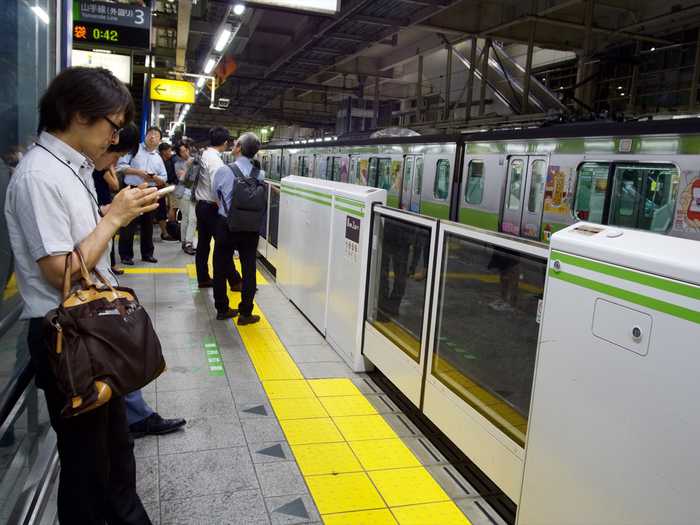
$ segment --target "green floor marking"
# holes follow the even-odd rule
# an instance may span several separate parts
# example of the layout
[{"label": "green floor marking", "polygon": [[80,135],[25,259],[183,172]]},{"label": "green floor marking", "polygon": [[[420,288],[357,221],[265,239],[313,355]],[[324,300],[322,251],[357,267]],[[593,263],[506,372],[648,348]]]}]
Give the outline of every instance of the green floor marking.
[{"label": "green floor marking", "polygon": [[210,376],[224,376],[225,372],[222,359],[218,349],[218,345],[214,337],[209,336],[205,337],[203,345],[208,364]]}]

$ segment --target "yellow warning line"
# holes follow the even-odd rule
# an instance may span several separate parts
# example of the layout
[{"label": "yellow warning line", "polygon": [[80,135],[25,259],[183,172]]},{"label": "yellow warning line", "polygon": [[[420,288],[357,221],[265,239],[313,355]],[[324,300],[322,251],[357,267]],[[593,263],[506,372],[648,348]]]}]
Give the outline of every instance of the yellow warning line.
[{"label": "yellow warning line", "polygon": [[138,267],[136,268],[123,268],[125,274],[184,274],[188,271],[184,268],[163,268],[165,267],[149,268]]},{"label": "yellow warning line", "polygon": [[[262,311],[255,304],[254,313],[262,317],[258,324],[239,326],[234,322],[273,407],[325,525],[470,525],[466,517],[351,380],[346,378],[305,379]],[[233,307],[239,302],[239,293],[229,293]]]}]

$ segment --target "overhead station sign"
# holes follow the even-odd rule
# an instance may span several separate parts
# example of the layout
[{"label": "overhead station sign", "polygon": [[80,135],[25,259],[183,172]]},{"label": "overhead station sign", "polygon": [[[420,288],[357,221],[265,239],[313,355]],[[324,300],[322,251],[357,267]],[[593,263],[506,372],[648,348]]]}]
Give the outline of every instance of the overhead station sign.
[{"label": "overhead station sign", "polygon": [[73,0],[73,43],[100,43],[112,46],[146,49],[150,49],[151,12],[150,8],[139,5],[103,2],[91,0]]},{"label": "overhead station sign", "polygon": [[339,12],[340,4],[340,0],[255,0],[246,2],[254,7],[256,4],[272,6],[295,11],[309,11],[333,15]]},{"label": "overhead station sign", "polygon": [[195,101],[195,85],[190,82],[169,79],[153,78],[150,85],[150,100],[159,101],[186,104],[193,104]]}]

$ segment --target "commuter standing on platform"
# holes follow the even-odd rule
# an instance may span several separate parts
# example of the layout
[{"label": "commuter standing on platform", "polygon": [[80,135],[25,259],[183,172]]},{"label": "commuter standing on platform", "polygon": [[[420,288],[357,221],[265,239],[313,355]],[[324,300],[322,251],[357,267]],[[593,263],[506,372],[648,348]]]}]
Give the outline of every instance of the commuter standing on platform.
[{"label": "commuter standing on platform", "polygon": [[[156,212],[156,216],[160,229],[160,236],[162,241],[176,241],[179,240],[169,234],[167,230],[167,224],[170,207],[169,204],[169,196],[164,196],[159,201],[159,207]],[[177,184],[177,180],[174,167],[173,156],[174,153],[171,145],[166,142],[162,142],[158,147],[158,151],[163,161],[167,176],[166,183],[169,185]]]},{"label": "commuter standing on platform", "polygon": [[[238,140],[234,148],[235,162],[221,168],[217,171],[213,181],[212,189],[219,199],[219,219],[217,227],[214,254],[214,300],[217,313],[217,319],[222,320],[238,316],[238,326],[259,322],[260,316],[252,314],[256,287],[256,255],[259,233],[263,223],[266,206],[266,194],[262,180],[264,175],[253,163],[261,144],[259,139],[254,133],[244,133]],[[236,310],[230,308],[226,288],[226,281],[236,280],[232,273],[232,262],[234,250],[238,250],[242,274],[241,302]]]},{"label": "commuter standing on platform", "polygon": [[[96,268],[116,286],[116,281],[109,271],[108,247],[116,231],[136,217],[150,213],[157,208],[155,189],[145,186],[120,190],[101,218],[92,180],[94,164],[112,145],[118,143],[120,129],[132,120],[134,111],[132,98],[127,88],[106,69],[77,67],[64,70],[54,79],[41,99],[39,110],[39,140],[18,165],[8,188],[5,209],[19,287],[24,305],[22,316],[29,321],[28,344],[37,384],[44,391],[52,428],[56,431],[60,468],[57,508],[60,524],[100,525],[109,524],[151,525],[136,490],[135,463],[132,441],[128,437],[124,398],[115,397],[92,411],[68,419],[60,414],[66,399],[48,362],[49,343],[43,331],[44,315],[60,304],[66,256],[79,246],[89,270]],[[81,268],[77,256],[73,254],[73,268]],[[71,277],[79,279],[79,270]]]},{"label": "commuter standing on platform", "polygon": [[[198,237],[198,242],[196,256],[196,270],[199,288],[208,288],[213,286],[213,281],[210,276],[208,264],[211,242],[216,233],[218,220],[218,211],[217,196],[212,190],[212,182],[214,175],[224,164],[220,155],[227,149],[230,139],[230,132],[224,127],[214,127],[209,130],[210,146],[201,154],[200,161],[201,165],[194,186],[194,190],[196,201],[196,213]],[[240,281],[240,275],[235,281]],[[240,290],[239,283],[236,290]]]},{"label": "commuter standing on platform", "polygon": [[190,154],[189,146],[183,142],[176,146],[176,155],[173,157],[176,176],[178,180],[178,184],[182,185],[182,192],[180,198],[176,201],[181,214],[181,236],[182,250],[189,255],[195,255],[195,245],[194,247],[196,224],[195,205],[192,190],[193,181],[188,176],[193,170],[193,160]]},{"label": "commuter standing on platform", "polygon": [[[133,187],[145,183],[150,187],[165,187],[167,179],[167,173],[162,159],[158,152],[158,146],[162,137],[162,131],[156,127],[150,127],[147,132],[144,143],[140,145],[136,155],[126,155],[118,161],[117,171],[123,174],[125,185]],[[136,229],[140,227],[140,238],[141,258],[144,262],[155,263],[159,261],[154,257],[153,228],[154,212],[148,212],[135,219],[120,232],[119,252],[122,263],[126,265],[133,265],[133,241]]]}]

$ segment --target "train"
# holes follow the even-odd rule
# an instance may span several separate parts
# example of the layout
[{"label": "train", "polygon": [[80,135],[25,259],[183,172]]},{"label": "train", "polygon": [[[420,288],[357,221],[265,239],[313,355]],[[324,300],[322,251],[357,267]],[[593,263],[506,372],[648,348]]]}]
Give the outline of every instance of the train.
[{"label": "train", "polygon": [[258,156],[268,179],[278,181],[289,174],[385,188],[388,192],[388,205],[413,212],[546,243],[553,233],[579,220],[645,230],[673,236],[700,240],[700,118],[565,124],[526,129],[492,130],[454,134],[319,141],[264,145]]}]

